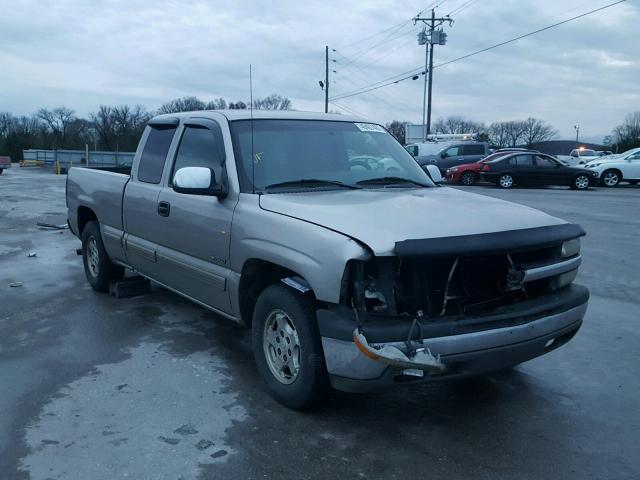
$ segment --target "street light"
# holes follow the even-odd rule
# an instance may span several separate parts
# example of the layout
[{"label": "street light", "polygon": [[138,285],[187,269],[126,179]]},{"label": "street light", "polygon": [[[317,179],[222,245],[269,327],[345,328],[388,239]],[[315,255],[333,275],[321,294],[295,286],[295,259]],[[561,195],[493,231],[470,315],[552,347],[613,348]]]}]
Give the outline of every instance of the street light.
[{"label": "street light", "polygon": [[579,134],[580,126],[578,125],[574,125],[574,128],[576,132],[576,144],[579,140]]}]

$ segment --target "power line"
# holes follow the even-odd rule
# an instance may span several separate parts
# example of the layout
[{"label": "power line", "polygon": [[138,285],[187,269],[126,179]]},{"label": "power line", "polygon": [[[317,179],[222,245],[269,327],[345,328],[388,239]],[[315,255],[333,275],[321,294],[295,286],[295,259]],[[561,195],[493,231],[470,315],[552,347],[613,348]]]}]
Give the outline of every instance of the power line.
[{"label": "power line", "polygon": [[[604,10],[625,2],[627,0],[619,0],[614,2],[567,19],[533,31],[493,45],[450,60],[434,66],[433,68],[441,67],[479,54],[536,34]],[[424,75],[423,67],[416,67],[416,68],[374,83],[364,87],[358,91],[347,92],[331,99],[336,100],[362,94],[412,78],[417,75]],[[388,80],[396,78],[392,82]]]},{"label": "power line", "polygon": [[[345,50],[349,48],[354,45],[361,43],[374,38],[390,31],[396,29],[396,31],[408,24],[413,20],[413,17],[410,18],[381,31],[369,36],[355,41],[349,44],[341,46],[341,50]],[[435,7],[433,6],[437,4],[437,0],[416,14],[417,17],[429,9]],[[357,55],[357,53],[353,54],[347,56]],[[367,49],[359,51],[362,52]]]},{"label": "power line", "polygon": [[584,13],[559,22],[550,25],[539,29],[513,38],[508,40],[476,51],[434,66],[434,68],[439,67],[462,60],[481,53],[512,43],[516,41],[556,27],[606,9],[627,1],[625,0],[620,0],[609,4]]}]

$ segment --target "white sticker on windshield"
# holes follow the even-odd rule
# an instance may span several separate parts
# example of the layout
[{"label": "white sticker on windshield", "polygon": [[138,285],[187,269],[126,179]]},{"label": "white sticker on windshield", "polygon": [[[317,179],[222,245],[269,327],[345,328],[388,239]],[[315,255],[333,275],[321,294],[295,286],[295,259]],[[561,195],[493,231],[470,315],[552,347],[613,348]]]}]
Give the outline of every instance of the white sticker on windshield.
[{"label": "white sticker on windshield", "polygon": [[362,131],[366,132],[370,132],[385,133],[385,132],[384,128],[379,125],[375,124],[367,123],[355,123],[356,126]]}]

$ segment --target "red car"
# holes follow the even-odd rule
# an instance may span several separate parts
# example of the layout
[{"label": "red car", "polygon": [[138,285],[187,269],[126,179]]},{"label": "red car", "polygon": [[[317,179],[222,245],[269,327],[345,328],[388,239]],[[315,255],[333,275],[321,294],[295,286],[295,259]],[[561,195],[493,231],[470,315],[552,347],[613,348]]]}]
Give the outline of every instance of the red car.
[{"label": "red car", "polygon": [[2,174],[3,170],[11,167],[11,161],[10,157],[6,156],[0,156],[0,174]]},{"label": "red car", "polygon": [[480,177],[480,172],[484,163],[514,152],[523,151],[528,151],[530,150],[519,148],[501,149],[476,162],[455,166],[447,169],[444,177],[446,182],[465,185],[473,185]]}]

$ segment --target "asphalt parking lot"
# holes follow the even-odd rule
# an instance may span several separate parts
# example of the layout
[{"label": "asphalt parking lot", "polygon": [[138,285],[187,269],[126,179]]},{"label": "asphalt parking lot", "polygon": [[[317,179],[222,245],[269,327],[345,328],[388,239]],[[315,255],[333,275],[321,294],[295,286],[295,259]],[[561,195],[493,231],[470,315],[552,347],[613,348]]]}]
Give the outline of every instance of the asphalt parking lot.
[{"label": "asphalt parking lot", "polygon": [[[159,287],[143,297],[120,299],[93,292],[85,281],[81,260],[74,252],[81,244],[71,233],[39,229],[35,222],[65,223],[64,176],[13,167],[0,177],[0,479],[91,479],[336,478],[407,479],[414,478],[537,479],[544,478],[609,479],[640,478],[640,315],[640,187],[577,191],[555,188],[501,190],[481,185],[466,190],[523,203],[582,225],[589,235],[583,241],[584,263],[577,281],[590,287],[592,298],[582,331],[565,347],[511,370],[477,379],[419,385],[382,393],[359,395],[335,393],[321,410],[307,413],[293,412],[272,401],[258,379],[249,345],[249,332]],[[11,282],[23,282],[21,287],[8,287]]]}]

